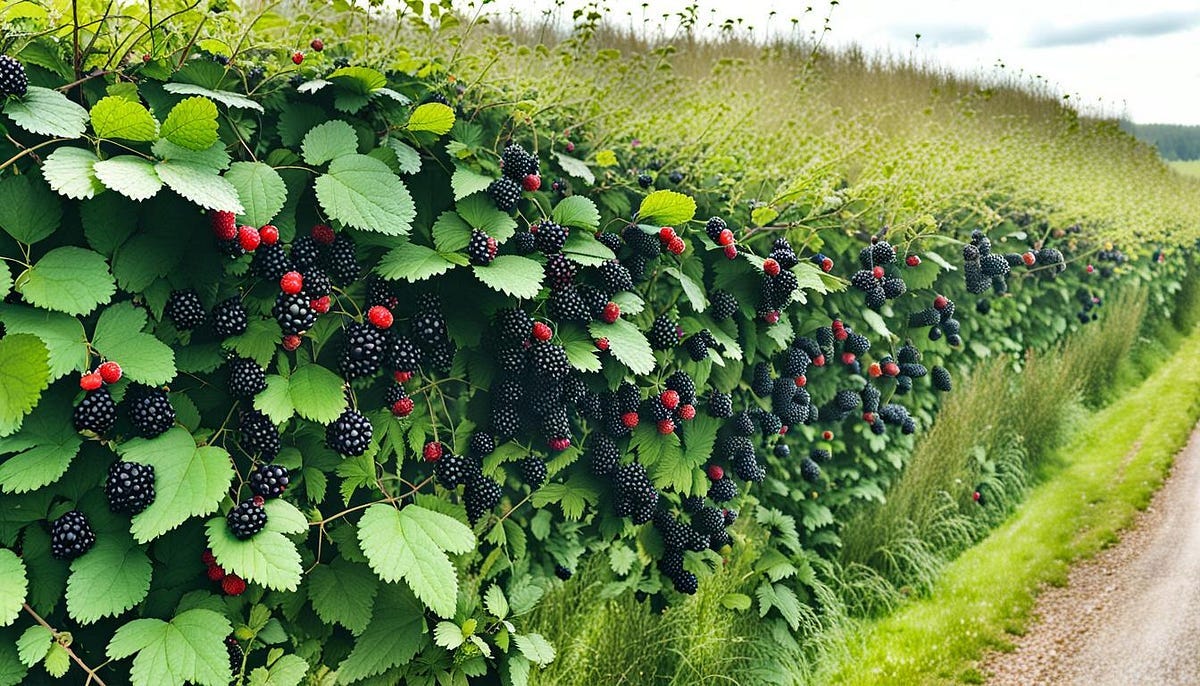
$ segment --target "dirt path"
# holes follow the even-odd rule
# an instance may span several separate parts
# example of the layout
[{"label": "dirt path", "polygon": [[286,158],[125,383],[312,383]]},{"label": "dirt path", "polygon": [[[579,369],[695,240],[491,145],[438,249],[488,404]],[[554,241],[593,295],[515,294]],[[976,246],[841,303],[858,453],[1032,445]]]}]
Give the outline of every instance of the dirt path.
[{"label": "dirt path", "polygon": [[987,684],[1021,686],[1075,684],[1091,686],[1163,686],[1200,684],[1200,427],[1196,427],[1185,450],[1177,457],[1171,477],[1118,543],[1072,570],[1066,587],[1046,589],[1039,598],[1037,609],[1038,621],[1018,642],[1016,652],[991,654],[983,663],[983,671],[994,675]]}]

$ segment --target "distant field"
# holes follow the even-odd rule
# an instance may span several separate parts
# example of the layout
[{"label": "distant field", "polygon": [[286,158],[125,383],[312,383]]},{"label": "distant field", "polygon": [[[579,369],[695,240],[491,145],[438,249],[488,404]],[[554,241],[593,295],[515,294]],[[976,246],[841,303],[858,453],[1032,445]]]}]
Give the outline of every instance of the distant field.
[{"label": "distant field", "polygon": [[1200,177],[1200,160],[1188,160],[1186,161],[1172,161],[1168,163],[1172,168],[1186,175]]}]

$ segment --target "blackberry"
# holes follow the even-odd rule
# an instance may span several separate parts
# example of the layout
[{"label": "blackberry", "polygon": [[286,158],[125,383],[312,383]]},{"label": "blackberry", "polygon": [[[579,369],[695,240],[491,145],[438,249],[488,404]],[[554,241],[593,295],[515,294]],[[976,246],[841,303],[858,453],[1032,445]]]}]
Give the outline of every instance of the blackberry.
[{"label": "blackberry", "polygon": [[871,247],[871,253],[874,264],[879,265],[886,265],[894,263],[896,259],[896,252],[893,246],[887,240],[880,240]]},{"label": "blackberry", "polygon": [[267,514],[263,506],[261,498],[257,496],[240,503],[227,514],[227,523],[230,531],[238,540],[245,540],[257,534],[265,525],[267,521]]},{"label": "blackberry", "polygon": [[940,314],[935,308],[931,307],[910,314],[908,322],[908,326],[915,328],[934,326],[940,322]]},{"label": "blackberry", "polygon": [[861,356],[870,350],[871,345],[869,339],[859,333],[849,332],[844,342],[844,347],[846,351],[852,353],[857,356]]},{"label": "blackberry", "polygon": [[715,321],[723,321],[736,314],[739,308],[737,300],[733,294],[724,290],[715,290],[711,295],[711,302],[709,312]]},{"label": "blackberry", "polygon": [[887,299],[894,299],[899,297],[905,293],[907,289],[906,283],[902,279],[895,277],[890,277],[883,280],[882,286],[884,294]]},{"label": "blackberry", "polygon": [[546,342],[534,344],[529,350],[531,363],[536,373],[549,379],[559,380],[567,376],[570,370],[569,362],[564,347],[552,343]]},{"label": "blackberry", "polygon": [[309,298],[305,292],[294,294],[280,293],[276,298],[272,313],[279,325],[283,335],[302,335],[315,324],[317,316],[311,306]]},{"label": "blackberry", "polygon": [[821,477],[821,471],[816,462],[809,458],[803,458],[800,467],[802,479],[811,483],[815,483],[819,481]]},{"label": "blackberry", "polygon": [[98,435],[102,435],[108,432],[115,425],[117,418],[117,408],[108,389],[103,387],[86,393],[80,402],[74,409],[72,419],[76,431],[90,431]]},{"label": "blackberry", "polygon": [[370,421],[363,415],[351,409],[346,409],[338,418],[326,428],[326,445],[339,454],[345,456],[359,456],[365,453],[372,439],[373,431]]},{"label": "blackberry", "polygon": [[143,511],[154,502],[156,495],[154,483],[154,466],[132,462],[118,461],[110,466],[105,484],[105,493],[111,512],[135,515]]},{"label": "blackberry", "polygon": [[435,295],[425,295],[418,303],[418,312],[410,322],[412,335],[418,345],[423,349],[428,350],[444,343],[447,339],[447,332],[445,320],[441,312],[440,300]]},{"label": "blackberry", "polygon": [[163,390],[139,385],[134,385],[127,390],[125,402],[128,415],[139,435],[145,438],[153,438],[165,432],[173,426],[175,421],[175,411]]},{"label": "blackberry", "polygon": [[573,287],[566,287],[551,292],[548,302],[548,314],[553,318],[561,322],[569,321],[586,322],[591,319],[590,314],[578,290]]},{"label": "blackberry", "polygon": [[879,409],[879,405],[881,400],[881,392],[875,387],[867,384],[860,393],[864,412],[875,412]]},{"label": "blackberry", "polygon": [[703,507],[692,516],[692,527],[701,533],[714,534],[724,530],[724,517],[720,510],[712,507]]},{"label": "blackberry", "polygon": [[520,182],[527,174],[536,174],[538,170],[538,163],[536,158],[519,145],[514,143],[506,146],[500,155],[501,167],[505,177]]},{"label": "blackberry", "polygon": [[543,484],[547,476],[547,467],[545,462],[539,457],[531,455],[520,462],[523,481],[535,490]]},{"label": "blackberry", "polygon": [[173,291],[165,307],[164,314],[171,319],[178,330],[190,330],[200,325],[205,320],[205,311],[198,295],[193,290]]},{"label": "blackberry", "polygon": [[1002,255],[990,254],[981,258],[980,263],[980,269],[984,275],[990,277],[1005,276],[1010,273],[1011,268],[1008,262]]},{"label": "blackberry", "polygon": [[599,270],[605,293],[611,296],[622,291],[631,290],[633,286],[633,280],[627,268],[616,259],[606,261],[600,266]]},{"label": "blackberry", "polygon": [[214,334],[220,338],[227,338],[245,333],[248,323],[248,315],[239,298],[233,297],[216,304],[212,313],[212,325]]},{"label": "blackberry", "polygon": [[346,286],[359,280],[362,271],[355,254],[356,250],[354,242],[343,235],[338,235],[328,249],[328,276],[333,283],[339,286]]},{"label": "blackberry", "polygon": [[817,329],[815,336],[820,348],[821,354],[826,354],[826,356],[832,356],[835,340],[833,332],[830,327],[821,327]]},{"label": "blackberry", "polygon": [[281,446],[278,430],[267,415],[257,409],[242,409],[239,413],[240,446],[249,456],[266,460],[272,460],[277,456]]},{"label": "blackberry", "polygon": [[493,479],[477,473],[467,484],[464,493],[464,502],[469,520],[473,525],[489,511],[499,504],[502,494],[501,486]]},{"label": "blackberry", "polygon": [[547,255],[559,253],[565,244],[569,231],[563,226],[550,221],[543,221],[537,225],[535,235],[538,250]]},{"label": "blackberry", "polygon": [[520,231],[513,235],[511,242],[517,254],[523,255],[527,255],[536,251],[536,237],[527,231]]},{"label": "blackberry", "polygon": [[717,418],[729,418],[732,414],[732,399],[730,395],[716,391],[712,391],[709,397],[708,404],[708,411],[710,416]]},{"label": "blackberry", "polygon": [[610,249],[613,253],[617,253],[621,248],[623,244],[623,241],[620,235],[613,233],[603,232],[597,234],[595,236],[598,241]]},{"label": "blackberry", "polygon": [[937,391],[948,392],[952,390],[952,381],[950,373],[944,368],[940,366],[934,366],[930,372],[933,386]]},{"label": "blackberry", "polygon": [[251,359],[239,357],[234,357],[227,364],[229,371],[229,390],[232,395],[239,398],[252,398],[266,388],[266,377],[264,369]]},{"label": "blackberry", "polygon": [[0,55],[0,97],[15,96],[22,97],[27,93],[28,79],[23,65],[15,59],[7,55]]},{"label": "blackberry", "polygon": [[636,462],[618,467],[614,476],[614,482],[620,496],[635,503],[653,503],[657,501],[658,495],[648,475],[644,466]]},{"label": "blackberry", "polygon": [[727,476],[717,481],[712,482],[709,488],[708,494],[708,498],[717,503],[724,503],[734,500],[738,495],[736,483]]},{"label": "blackberry", "polygon": [[678,345],[680,338],[679,329],[677,323],[665,315],[660,315],[654,321],[647,335],[649,341],[654,349],[663,350],[668,350]]},{"label": "blackberry", "polygon": [[494,452],[496,448],[496,443],[495,439],[492,435],[485,432],[476,432],[472,436],[469,442],[469,450],[471,455],[481,458]]},{"label": "blackberry", "polygon": [[732,544],[732,539],[727,531],[722,530],[722,531],[712,535],[709,548],[714,551],[719,552],[724,546]]},{"label": "blackberry", "polygon": [[896,395],[904,395],[912,389],[912,377],[901,375],[896,377],[897,385],[895,391]]},{"label": "blackberry", "polygon": [[963,247],[962,251],[962,255],[964,262],[977,262],[980,258],[980,253],[978,247],[973,244],[968,244]]},{"label": "blackberry", "polygon": [[730,425],[732,429],[737,435],[744,436],[749,436],[753,434],[755,430],[754,421],[752,415],[747,411],[736,413]]},{"label": "blackberry", "polygon": [[571,284],[575,276],[575,266],[563,254],[557,253],[549,256],[543,270],[545,284],[552,289],[561,289]]},{"label": "blackberry", "polygon": [[50,527],[52,556],[61,560],[72,560],[79,557],[88,551],[95,543],[96,537],[85,515],[77,510],[71,510],[52,522]]},{"label": "blackberry", "polygon": [[685,372],[681,370],[675,372],[665,380],[665,388],[679,393],[681,404],[693,404],[696,399],[696,388],[694,380]]},{"label": "blackberry", "polygon": [[955,305],[952,300],[947,299],[946,306],[939,311],[939,318],[942,323],[954,317]]},{"label": "blackberry", "polygon": [[[674,587],[677,592],[689,595],[694,595],[698,590],[698,578],[691,572],[687,571],[683,571],[672,579]],[[672,181],[678,183],[674,178],[678,174],[681,181],[683,177],[676,172],[672,172]]]},{"label": "blackberry", "polygon": [[572,570],[560,564],[556,564],[554,572],[556,577],[563,581],[569,580],[573,574]]},{"label": "blackberry", "polygon": [[897,360],[901,363],[912,363],[919,362],[921,358],[921,352],[910,343],[907,343],[897,350]]},{"label": "blackberry", "polygon": [[590,466],[593,473],[599,476],[605,476],[611,473],[616,469],[620,459],[620,452],[615,442],[604,433],[594,432],[588,438],[587,452],[590,456]]},{"label": "blackberry", "polygon": [[661,254],[661,243],[657,236],[646,232],[636,225],[630,224],[624,231],[622,235],[626,243],[636,254],[648,259],[653,259]]},{"label": "blackberry", "polygon": [[928,373],[925,367],[919,363],[912,362],[899,364],[900,374],[914,378],[919,378],[924,376]]},{"label": "blackberry", "polygon": [[620,384],[616,393],[616,401],[621,412],[635,411],[641,400],[641,394],[637,386],[627,381]]},{"label": "blackberry", "polygon": [[509,344],[520,344],[528,338],[534,322],[531,316],[523,310],[517,309],[505,309],[497,312],[493,320],[494,329],[500,341]]},{"label": "blackberry", "polygon": [[695,335],[686,340],[685,346],[690,358],[696,362],[702,361],[708,357],[708,347],[706,338],[700,335]]},{"label": "blackberry", "polygon": [[451,453],[446,453],[434,465],[434,473],[438,483],[447,489],[453,489],[460,485],[465,485],[470,482],[479,471],[479,463],[468,457]]},{"label": "blackberry", "polygon": [[642,173],[637,176],[637,182],[639,186],[644,189],[648,189],[653,183],[653,178],[648,174]]},{"label": "blackberry", "polygon": [[640,283],[645,281],[647,277],[648,259],[639,255],[632,255],[622,261],[631,275],[631,278],[635,284]]},{"label": "blackberry", "polygon": [[886,423],[896,425],[902,425],[909,416],[905,406],[889,403],[880,407],[878,411],[878,416]]},{"label": "blackberry", "polygon": [[[367,302],[368,306],[381,306],[391,309],[396,308],[399,303],[399,298],[392,286],[391,282],[376,276],[371,276],[367,282]],[[305,286],[307,290],[312,290],[309,286],[308,279],[306,278]]]},{"label": "blackberry", "polygon": [[346,329],[346,338],[339,362],[339,372],[347,381],[372,375],[379,371],[389,344],[386,333],[370,324],[353,322]]},{"label": "blackberry", "polygon": [[754,414],[758,424],[764,436],[770,436],[779,434],[783,427],[783,421],[776,414],[762,410]]},{"label": "blackberry", "polygon": [[865,292],[869,292],[876,287],[878,283],[871,271],[865,269],[856,271],[852,276],[850,280],[853,286]]},{"label": "blackberry", "polygon": [[290,258],[295,268],[302,273],[307,274],[312,268],[320,266],[324,261],[323,248],[310,235],[306,234],[295,238],[291,245]]},{"label": "blackberry", "polygon": [[490,264],[495,257],[497,248],[495,240],[479,229],[474,229],[471,234],[467,247],[467,254],[472,264],[483,266]]},{"label": "blackberry", "polygon": [[816,463],[822,463],[829,462],[832,458],[831,453],[827,450],[819,448],[813,448],[810,452],[809,458]]},{"label": "blackberry", "polygon": [[683,181],[684,175],[682,171],[677,170],[669,173],[668,180],[673,184],[678,184]]},{"label": "blackberry", "polygon": [[816,341],[807,337],[801,337],[795,340],[793,346],[803,351],[811,360],[815,360],[819,356],[823,354],[820,344]]},{"label": "blackberry", "polygon": [[1022,254],[1013,252],[1004,254],[1003,257],[1010,267],[1022,266],[1024,263]]},{"label": "blackberry", "polygon": [[774,386],[774,382],[771,377],[771,372],[769,364],[761,362],[756,364],[753,370],[753,374],[751,384],[752,391],[759,397],[765,398],[771,395]]},{"label": "blackberry", "polygon": [[714,216],[707,221],[705,227],[705,231],[709,238],[714,241],[717,241],[721,232],[729,227],[727,224],[721,217]]},{"label": "blackberry", "polygon": [[916,429],[916,425],[915,421],[912,417],[908,417],[903,420],[901,427],[902,433],[906,435],[910,435],[914,433]]},{"label": "blackberry", "polygon": [[277,281],[284,275],[293,269],[291,261],[281,244],[261,244],[255,251],[250,264],[251,274],[270,281]]},{"label": "blackberry", "polygon": [[521,185],[509,178],[500,178],[490,183],[486,190],[487,196],[491,199],[498,209],[504,212],[510,212],[516,209],[521,196]]},{"label": "blackberry", "polygon": [[243,650],[235,637],[231,635],[225,639],[225,643],[227,651],[230,667],[230,671],[233,676],[237,676],[241,672],[245,656]]},{"label": "blackberry", "polygon": [[671,551],[681,552],[686,548],[688,541],[688,528],[683,524],[667,516],[661,524],[656,520],[656,525],[662,538],[664,546],[667,550],[668,556]]},{"label": "blackberry", "polygon": [[866,304],[871,310],[880,310],[886,302],[887,297],[885,289],[881,286],[877,286],[867,293]]},{"label": "blackberry", "polygon": [[284,466],[269,464],[259,464],[249,477],[249,488],[256,495],[266,499],[276,498],[282,494],[289,484],[290,480],[288,471]]},{"label": "blackberry", "polygon": [[773,452],[775,456],[782,459],[790,456],[791,450],[787,444],[783,443],[780,443],[775,446]]},{"label": "blackberry", "polygon": [[948,319],[942,323],[941,327],[943,332],[948,336],[955,336],[959,334],[961,330],[961,323],[956,319]]},{"label": "blackberry", "polygon": [[386,363],[392,370],[414,373],[418,372],[422,358],[422,352],[410,338],[400,335],[393,335],[390,339],[386,356]]},{"label": "blackberry", "polygon": [[493,404],[491,418],[491,428],[497,435],[504,439],[511,438],[520,432],[521,428],[521,423],[520,414],[514,407],[506,405],[499,405]]},{"label": "blackberry", "polygon": [[318,269],[313,269],[303,273],[303,284],[304,292],[311,298],[318,298],[331,295],[333,286],[329,276],[325,271]]}]

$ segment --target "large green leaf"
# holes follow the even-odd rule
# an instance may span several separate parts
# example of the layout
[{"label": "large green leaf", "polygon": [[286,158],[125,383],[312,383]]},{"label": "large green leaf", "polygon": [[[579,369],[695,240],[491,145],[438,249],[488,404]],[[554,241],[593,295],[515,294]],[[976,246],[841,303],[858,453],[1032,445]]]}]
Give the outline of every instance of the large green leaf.
[{"label": "large green leaf", "polygon": [[90,113],[92,128],[98,137],[108,139],[118,139],[142,142],[154,141],[158,136],[159,127],[158,123],[146,108],[138,102],[118,96],[108,96],[98,101],[92,108]]},{"label": "large green leaf", "polygon": [[473,270],[477,278],[490,288],[520,299],[529,299],[535,297],[541,289],[541,282],[543,275],[543,268],[541,264],[529,258],[515,255],[502,255],[486,266],[474,266]]},{"label": "large green leaf", "polygon": [[60,226],[62,215],[62,204],[44,181],[36,175],[21,174],[0,178],[0,227],[15,239],[24,243],[35,243],[53,234]]},{"label": "large green leaf", "polygon": [[292,591],[299,587],[301,576],[301,559],[294,543],[286,537],[284,533],[295,533],[298,518],[301,532],[307,528],[307,522],[295,507],[286,501],[276,499],[266,502],[267,523],[261,531],[248,539],[240,540],[233,536],[224,517],[212,518],[206,525],[207,541],[219,564],[228,572],[237,574],[247,581],[272,589]]},{"label": "large green leaf", "polygon": [[482,230],[492,236],[500,243],[507,241],[515,232],[517,225],[516,220],[510,215],[497,209],[492,201],[482,194],[474,194],[458,201],[456,207],[458,213],[471,227]]},{"label": "large green leaf", "polygon": [[229,91],[209,89],[198,85],[185,83],[168,83],[163,85],[163,89],[172,93],[184,95],[198,95],[203,96],[232,108],[251,109],[259,112],[263,112],[263,107],[253,100],[245,95]]},{"label": "large green leaf", "polygon": [[460,200],[473,194],[484,190],[494,181],[493,177],[486,176],[467,167],[456,165],[451,180],[455,200]]},{"label": "large green leaf", "polygon": [[18,305],[0,304],[0,321],[4,322],[8,333],[26,333],[38,336],[47,347],[49,356],[50,380],[56,380],[71,372],[85,370],[88,352],[86,336],[81,322],[75,317],[62,313]]},{"label": "large green leaf", "polygon": [[260,162],[236,162],[231,165],[223,177],[233,185],[244,208],[244,213],[238,218],[242,222],[254,226],[262,226],[271,222],[284,206],[287,199],[287,187],[278,172],[270,166]]},{"label": "large green leaf", "polygon": [[556,152],[555,157],[564,171],[569,175],[583,180],[590,185],[595,183],[595,175],[587,164],[581,160]]},{"label": "large green leaf", "polygon": [[54,642],[54,635],[50,630],[39,624],[34,624],[27,628],[16,642],[19,658],[25,665],[31,667],[42,661],[46,656]]},{"label": "large green leaf", "polygon": [[568,237],[562,252],[572,261],[585,266],[598,266],[609,260],[615,259],[615,255],[612,250],[596,239],[590,231],[573,231]]},{"label": "large green leaf", "polygon": [[49,355],[45,344],[36,336],[25,334],[10,334],[0,340],[0,425],[13,425],[24,416],[37,404],[42,392],[49,384]]},{"label": "large green leaf", "polygon": [[30,86],[25,96],[18,98],[9,98],[3,112],[18,126],[34,134],[64,138],[78,138],[84,134],[89,117],[88,111],[59,92],[46,88]]},{"label": "large green leaf", "polygon": [[595,339],[606,338],[609,343],[609,350],[615,358],[636,374],[643,375],[650,374],[656,365],[652,348],[643,333],[632,323],[624,319],[619,319],[611,324],[595,321],[589,325],[589,331]]},{"label": "large green leaf", "polygon": [[411,224],[416,215],[414,202],[406,186],[382,161],[365,155],[345,154],[333,160],[327,173],[317,178],[315,185],[318,201],[329,216],[351,227],[393,236],[407,235],[411,229]]},{"label": "large green leaf", "polygon": [[316,126],[307,132],[301,145],[304,161],[310,165],[317,166],[333,160],[339,157],[357,153],[358,147],[358,138],[354,129],[349,123],[339,120],[332,120]]},{"label": "large green leaf", "polygon": [[422,644],[422,636],[427,630],[424,623],[424,610],[406,587],[395,584],[384,584],[375,603],[370,623],[354,642],[352,651],[337,668],[337,684],[348,684],[381,674],[390,668],[410,662]]},{"label": "large green leaf", "polygon": [[299,415],[317,423],[329,423],[334,421],[348,405],[343,390],[343,380],[333,372],[319,365],[308,364],[298,367],[289,378],[289,392],[293,406]]},{"label": "large green leaf", "polygon": [[266,379],[267,387],[255,396],[253,403],[255,408],[264,413],[276,424],[280,424],[291,418],[296,411],[291,397],[290,384],[287,378],[277,375],[268,375]]},{"label": "large green leaf", "polygon": [[92,251],[72,246],[66,246],[50,251],[17,279],[17,290],[24,295],[25,299],[36,306],[73,315],[84,315],[90,313],[98,305],[108,302],[115,291],[115,283],[104,257]]},{"label": "large green leaf", "polygon": [[600,214],[594,202],[588,198],[581,196],[569,196],[560,201],[553,209],[552,218],[556,223],[566,226],[578,228],[595,229],[599,226]]},{"label": "large green leaf", "polygon": [[162,126],[162,137],[179,146],[195,151],[206,150],[217,142],[217,108],[211,100],[203,97],[193,97],[181,101],[172,108]]},{"label": "large green leaf", "polygon": [[194,163],[178,161],[162,161],[155,165],[155,171],[165,184],[179,195],[205,209],[227,211],[242,214],[244,210],[236,188],[228,181],[208,166]]},{"label": "large green leaf", "polygon": [[55,482],[63,476],[82,445],[81,437],[72,429],[69,405],[41,404],[23,423],[20,431],[6,438],[0,438],[0,454],[16,453],[0,464],[0,489],[7,493],[21,493],[37,489]]},{"label": "large green leaf", "polygon": [[0,548],[0,626],[8,626],[17,618],[26,599],[28,584],[24,563],[10,550]]},{"label": "large green leaf", "polygon": [[120,531],[100,536],[91,551],[71,562],[71,574],[67,588],[67,606],[70,616],[78,622],[88,624],[107,616],[118,616],[144,599],[149,591],[151,578],[151,563],[144,550],[136,544],[126,532]]},{"label": "large green leaf", "polygon": [[148,316],[144,310],[129,302],[121,302],[106,308],[97,321],[93,342],[93,347],[108,359],[118,362],[122,366],[124,375],[132,380],[147,384],[156,385],[164,384],[174,378],[176,371],[173,351],[170,347],[151,334],[143,332]]},{"label": "large green leaf", "polygon": [[161,189],[163,184],[152,163],[142,158],[131,155],[122,155],[95,163],[92,168],[94,174],[104,186],[133,200],[142,201],[155,196]]},{"label": "large green leaf", "polygon": [[267,668],[263,667],[255,668],[249,675],[247,686],[298,686],[306,675],[309,669],[308,663],[302,658],[296,655],[284,655]]},{"label": "large green leaf", "polygon": [[181,427],[175,427],[153,439],[136,438],[116,447],[124,460],[147,464],[155,468],[156,499],[146,510],[133,517],[131,531],[139,542],[145,543],[175,528],[191,517],[207,515],[216,509],[227,492],[234,475],[229,456],[225,450],[215,446],[198,447],[187,430]]},{"label": "large green leaf", "polygon": [[521,654],[530,661],[543,666],[547,665],[555,659],[555,651],[552,645],[540,634],[532,633],[526,634],[514,635],[514,639]]},{"label": "large green leaf", "polygon": [[130,675],[133,686],[182,686],[189,682],[206,686],[227,686],[230,680],[229,661],[224,639],[232,630],[228,619],[211,610],[196,608],[181,613],[168,622],[158,619],[138,619],[128,623],[117,630],[108,645],[107,654],[110,659],[123,659],[137,652]]},{"label": "large green leaf", "polygon": [[704,312],[708,308],[708,303],[702,285],[678,268],[674,267],[667,267],[664,272],[678,280],[685,296],[694,311],[698,313]]},{"label": "large green leaf", "polygon": [[374,601],[379,582],[367,566],[348,561],[340,556],[327,565],[319,565],[308,574],[306,588],[314,610],[324,623],[330,624],[339,623],[355,635],[360,635],[366,628],[371,618]]},{"label": "large green leaf", "polygon": [[454,124],[455,116],[453,109],[443,103],[430,102],[418,106],[413,112],[406,126],[409,131],[425,131],[434,133],[438,135],[442,135],[450,131]]},{"label": "large green leaf", "polygon": [[95,174],[92,166],[100,160],[92,151],[74,147],[60,147],[47,156],[42,165],[42,170],[46,180],[52,189],[64,196],[74,199],[90,199],[105,189]]},{"label": "large green leaf", "polygon": [[391,280],[405,280],[411,282],[418,282],[441,274],[453,268],[462,262],[452,259],[451,254],[444,254],[427,247],[409,242],[403,242],[388,252],[380,261],[376,270],[383,278]]},{"label": "large green leaf", "polygon": [[679,226],[689,221],[694,217],[696,210],[696,204],[694,199],[681,193],[668,190],[658,190],[651,193],[644,198],[638,210],[637,216],[639,223]]},{"label": "large green leaf", "polygon": [[388,81],[385,75],[374,69],[357,66],[349,66],[340,68],[329,74],[326,78],[341,88],[360,95],[368,95],[386,86]]}]

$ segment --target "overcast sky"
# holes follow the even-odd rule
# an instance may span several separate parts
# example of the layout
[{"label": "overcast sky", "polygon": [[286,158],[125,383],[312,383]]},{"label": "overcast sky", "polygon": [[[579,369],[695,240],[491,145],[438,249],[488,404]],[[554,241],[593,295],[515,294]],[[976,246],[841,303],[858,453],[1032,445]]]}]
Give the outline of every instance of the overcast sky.
[{"label": "overcast sky", "polygon": [[[1175,123],[1200,125],[1200,0],[998,0],[844,0],[831,9],[828,0],[701,0],[703,22],[739,17],[759,35],[791,33],[794,17],[804,16],[799,26],[805,31],[819,30],[826,15],[832,16],[826,41],[835,45],[854,43],[903,55],[913,53],[961,71],[993,70],[1002,62],[1005,70],[1040,76],[1055,85],[1057,91],[1114,116],[1123,112],[1139,123]],[[644,12],[657,20],[665,12],[675,12],[691,3],[687,0],[603,0],[614,19],[625,22],[630,11],[639,27]],[[516,7],[525,16],[536,17],[539,12],[559,4],[552,0],[497,0],[502,11]],[[569,8],[581,5],[580,0],[562,0]]]}]

